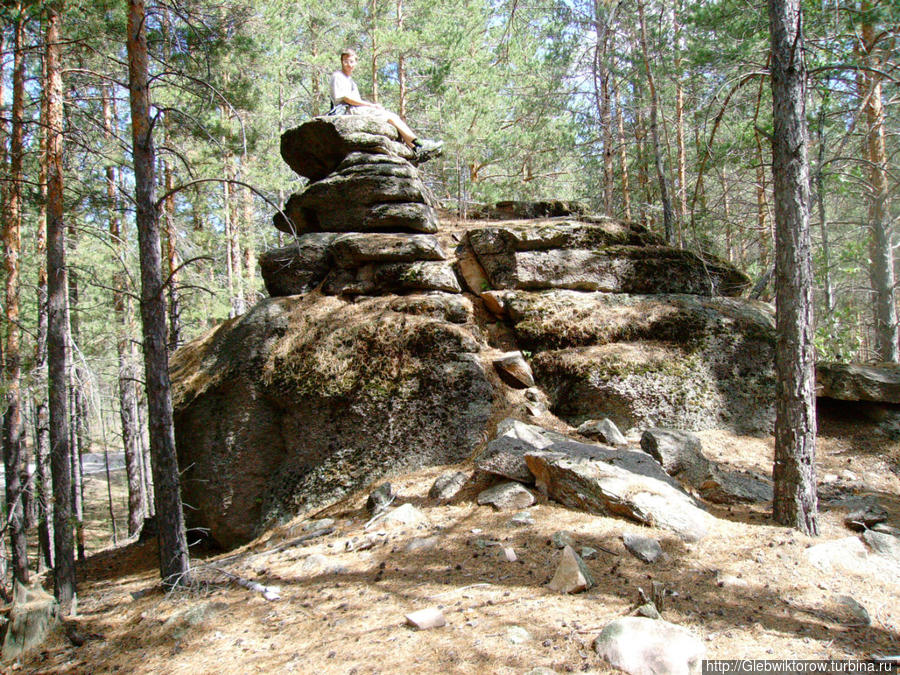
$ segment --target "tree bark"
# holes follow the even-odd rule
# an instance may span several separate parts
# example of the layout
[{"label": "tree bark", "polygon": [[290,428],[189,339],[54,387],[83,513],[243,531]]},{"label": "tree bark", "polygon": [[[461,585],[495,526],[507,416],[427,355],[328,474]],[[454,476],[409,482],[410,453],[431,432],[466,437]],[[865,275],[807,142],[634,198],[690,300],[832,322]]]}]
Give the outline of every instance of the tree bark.
[{"label": "tree bark", "polygon": [[[138,429],[135,411],[136,403],[136,378],[132,338],[133,326],[131,301],[127,293],[127,277],[123,269],[126,244],[122,228],[117,195],[117,166],[108,164],[106,171],[110,240],[119,266],[112,275],[113,301],[117,338],[118,375],[117,382],[122,443],[125,459],[128,490],[128,537],[139,535],[145,515],[145,493],[142,475],[140,450],[138,442]],[[111,88],[104,90],[104,129],[107,140],[112,140],[113,124],[113,98]]]},{"label": "tree bark", "polygon": [[25,97],[25,20],[21,15],[14,25],[14,53],[12,118],[9,160],[9,184],[6,207],[6,225],[3,230],[4,268],[6,273],[5,296],[6,341],[4,348],[4,363],[6,412],[3,427],[4,434],[5,488],[13,573],[15,581],[27,584],[29,576],[23,502],[24,490],[21,473],[24,461],[22,455],[21,371],[19,303],[19,261],[21,240],[24,120]]},{"label": "tree bark", "polygon": [[624,217],[629,221],[632,219],[627,151],[625,137],[623,115],[621,108],[621,100],[616,89],[615,98],[615,112],[617,127],[620,160]]},{"label": "tree bark", "polygon": [[182,586],[189,582],[190,567],[180,490],[180,481],[175,444],[166,341],[165,302],[162,274],[158,207],[155,202],[154,151],[150,113],[149,63],[145,24],[145,8],[142,0],[129,0],[127,49],[129,60],[129,82],[131,109],[136,202],[141,274],[141,308],[146,389],[149,411],[150,446],[159,532],[160,573],[165,586]]},{"label": "tree bark", "polygon": [[[900,363],[900,343],[894,294],[893,225],[889,205],[890,196],[887,173],[888,164],[885,140],[885,117],[882,96],[881,75],[871,69],[861,72],[860,82],[863,89],[859,95],[867,97],[865,106],[867,127],[864,151],[867,159],[868,189],[868,203],[867,216],[870,233],[869,244],[870,267],[869,274],[873,297],[877,359],[884,362]],[[864,63],[874,70],[881,67],[875,33],[871,18],[872,6],[870,0],[862,0],[859,13],[862,18],[861,39],[858,48]]]},{"label": "tree bark", "polygon": [[67,354],[68,330],[67,308],[66,229],[64,221],[62,157],[63,151],[63,87],[60,52],[61,5],[47,5],[46,55],[47,67],[47,155],[48,177],[47,194],[48,348],[49,398],[51,465],[54,499],[54,571],[55,593],[63,614],[67,614],[71,609],[76,587],[74,552],[74,542],[72,537],[70,495],[71,485],[70,454],[67,411],[67,381],[68,361]]},{"label": "tree bark", "polygon": [[[397,65],[398,71],[398,115],[405,120],[407,115],[407,74],[405,56],[402,48],[398,55]],[[404,26],[403,0],[397,0],[396,8],[397,26],[398,34],[402,37]]]},{"label": "tree bark", "polygon": [[603,144],[603,212],[610,217],[613,213],[613,145],[610,82],[610,70],[608,66],[608,48],[611,23],[614,19],[617,5],[613,5],[609,12],[600,0],[594,0],[594,29],[596,36],[592,69],[595,100],[602,130]]},{"label": "tree bark", "polygon": [[677,193],[678,205],[677,234],[677,247],[683,247],[684,241],[683,229],[687,220],[686,156],[684,136],[684,96],[682,80],[681,37],[681,26],[679,20],[679,15],[682,9],[680,0],[677,4],[677,8],[673,6],[673,24],[675,35],[675,41],[676,119],[677,171],[678,189]]},{"label": "tree bark", "polygon": [[[178,293],[178,276],[177,235],[175,223],[175,196],[171,193],[174,187],[174,172],[167,156],[163,161],[164,180],[165,190],[168,195],[164,201],[164,213],[167,269],[168,282],[166,287],[168,300],[167,304],[169,321],[168,346],[170,352],[174,352],[181,343],[180,300]],[[168,127],[168,115],[164,120],[164,130],[167,139],[169,134]]]},{"label": "tree bark", "polygon": [[[41,100],[41,126],[39,146],[39,188],[40,194],[35,245],[35,251],[38,268],[36,289],[37,295],[37,315],[35,345],[34,387],[35,461],[35,489],[37,508],[39,557],[49,569],[53,567],[51,496],[49,418],[47,398],[47,352],[48,318],[47,302],[48,290],[47,261],[47,189],[48,171],[47,154],[48,98],[45,94]],[[42,89],[48,91],[47,58],[42,58]]]},{"label": "tree bark", "polygon": [[777,376],[773,513],[776,521],[811,535],[818,534],[815,471],[816,422],[815,415],[811,244],[809,230],[809,179],[805,109],[806,75],[800,0],[768,0],[772,55],[773,131],[773,171],[775,188],[776,253],[776,369]]},{"label": "tree bark", "polygon": [[654,161],[663,209],[664,230],[666,242],[670,244],[674,244],[674,220],[671,203],[668,192],[667,182],[663,165],[663,160],[659,134],[658,111],[659,102],[655,82],[650,65],[647,42],[643,0],[638,0],[641,48],[646,72],[650,97],[650,128],[653,145]]}]

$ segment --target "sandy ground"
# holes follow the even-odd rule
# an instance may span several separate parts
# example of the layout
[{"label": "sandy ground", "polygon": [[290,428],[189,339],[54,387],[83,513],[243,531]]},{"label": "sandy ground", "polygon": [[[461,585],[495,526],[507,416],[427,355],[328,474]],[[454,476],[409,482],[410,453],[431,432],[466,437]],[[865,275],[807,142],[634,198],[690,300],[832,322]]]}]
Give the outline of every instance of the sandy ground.
[{"label": "sandy ground", "polygon": [[[649,593],[653,581],[667,589],[663,618],[691,629],[706,642],[709,658],[770,658],[843,659],[900,654],[900,578],[867,578],[847,569],[825,573],[808,565],[802,551],[813,544],[853,535],[842,523],[848,507],[835,504],[846,497],[873,496],[890,513],[889,524],[900,528],[900,442],[889,439],[854,407],[833,405],[821,410],[818,468],[822,501],[818,539],[772,524],[768,505],[709,508],[719,518],[709,537],[688,545],[668,533],[616,519],[582,514],[542,500],[531,509],[534,525],[510,526],[511,513],[475,505],[473,488],[454,504],[439,505],[427,500],[428,489],[445,466],[393,478],[400,502],[409,502],[426,513],[428,524],[387,529],[364,510],[365,494],[318,516],[334,518],[334,532],[276,550],[311,531],[306,519],[290,522],[237,551],[221,554],[196,550],[194,587],[165,595],[157,580],[155,544],[110,546],[105,482],[100,476],[89,481],[89,545],[96,549],[79,568],[79,615],[70,622],[86,640],[75,647],[60,629],[34,654],[8,671],[43,673],[397,673],[526,673],[539,666],[558,672],[610,672],[591,650],[592,641],[608,621],[634,612],[641,589]],[[549,539],[558,530],[570,530],[579,546],[595,547],[598,556],[586,561],[597,584],[585,593],[564,597],[545,588],[560,555]],[[726,431],[701,432],[705,454],[729,467],[770,473],[773,439],[736,436]],[[620,535],[630,530],[659,538],[667,558],[654,564],[643,564],[624,549]],[[405,625],[404,614],[427,607],[442,608],[447,626],[420,632]],[[280,588],[280,599],[272,601],[235,583],[234,577]],[[868,610],[872,624],[864,626],[840,602],[848,594]],[[113,486],[120,523],[124,522],[122,480]],[[510,563],[502,557],[502,547],[513,547],[519,560]]]}]

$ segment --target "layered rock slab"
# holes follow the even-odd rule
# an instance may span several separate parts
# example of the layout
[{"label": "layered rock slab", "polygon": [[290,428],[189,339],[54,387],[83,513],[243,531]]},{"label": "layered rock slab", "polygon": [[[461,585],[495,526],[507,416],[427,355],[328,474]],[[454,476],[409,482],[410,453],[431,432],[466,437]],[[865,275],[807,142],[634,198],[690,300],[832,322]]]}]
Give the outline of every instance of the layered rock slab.
[{"label": "layered rock slab", "polygon": [[816,392],[817,396],[850,401],[861,401],[900,404],[900,367],[895,364],[867,365],[861,364],[818,363],[816,369]]},{"label": "layered rock slab", "polygon": [[702,259],[693,252],[660,245],[659,239],[640,226],[607,220],[591,223],[564,220],[556,223],[498,226],[472,230],[468,234],[468,241],[486,273],[493,288],[526,290],[565,289],[619,293],[681,293],[738,296],[749,286],[750,278],[729,264],[712,258]]},{"label": "layered rock slab", "polygon": [[574,424],[605,416],[621,428],[660,426],[698,430],[725,425],[748,431],[768,431],[774,420],[774,317],[770,305],[738,299],[681,294],[643,295],[557,291],[532,292],[507,290],[502,296],[503,305],[512,322],[521,347],[535,352],[531,364],[537,382],[548,394],[553,412]]},{"label": "layered rock slab", "polygon": [[436,237],[431,235],[394,233],[344,233],[312,232],[296,237],[293,244],[264,252],[258,261],[269,296],[276,297],[306,293],[322,285],[327,294],[368,295],[430,291],[461,292],[460,286],[455,273]]},{"label": "layered rock slab", "polygon": [[304,190],[290,196],[281,213],[275,215],[273,222],[278,229],[293,235],[314,231],[359,232],[380,231],[407,231],[433,233],[437,231],[435,200],[421,179],[415,166],[416,156],[400,139],[395,128],[377,116],[343,115],[318,117],[281,135],[281,155],[293,170],[310,181]]},{"label": "layered rock slab", "polygon": [[[340,497],[392,471],[457,462],[469,456],[478,445],[498,397],[478,353],[484,346],[464,326],[430,314],[438,312],[438,298],[426,297],[429,313],[417,314],[420,305],[406,298],[407,313],[396,297],[370,298],[351,303],[339,298],[314,294],[262,301],[243,317],[230,321],[179,350],[172,359],[176,435],[184,498],[193,508],[187,511],[188,526],[209,528],[211,536],[224,547],[232,548],[257,536],[266,523]],[[447,317],[459,312],[452,298],[445,303]]]}]

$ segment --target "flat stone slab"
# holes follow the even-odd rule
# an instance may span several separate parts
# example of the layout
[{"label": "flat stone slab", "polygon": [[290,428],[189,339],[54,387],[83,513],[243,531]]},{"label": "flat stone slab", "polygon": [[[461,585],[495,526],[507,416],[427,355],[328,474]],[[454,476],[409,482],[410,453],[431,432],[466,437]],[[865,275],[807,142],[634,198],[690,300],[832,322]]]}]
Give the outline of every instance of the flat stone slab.
[{"label": "flat stone slab", "polygon": [[339,236],[332,241],[330,251],[334,261],[339,267],[346,268],[357,267],[367,263],[408,262],[431,260],[446,260],[447,256],[435,236],[423,234],[384,233],[347,233]]},{"label": "flat stone slab", "polygon": [[681,293],[711,296],[737,296],[743,293],[749,284],[748,278],[736,269],[724,263],[702,260],[693,252],[661,246],[638,246],[624,245],[592,249],[555,249],[518,251],[495,254],[479,254],[479,260],[494,288],[527,290],[560,289],[622,293],[652,294]]},{"label": "flat stone slab", "polygon": [[528,467],[535,476],[536,486],[552,499],[569,507],[595,514],[624,517],[651,526],[673,531],[686,541],[696,541],[706,536],[714,518],[698,506],[691,497],[672,484],[671,480],[651,457],[642,463],[635,458],[621,458],[637,471],[632,471],[604,460],[553,451],[563,446],[581,444],[555,444],[547,450],[526,454],[525,459]]},{"label": "flat stone slab", "polygon": [[900,404],[900,366],[887,364],[877,366],[858,364],[818,363],[816,367],[816,396],[852,401],[863,401]]},{"label": "flat stone slab", "polygon": [[379,295],[429,291],[439,291],[449,293],[461,293],[459,282],[449,262],[441,261],[419,261],[408,263],[376,263],[364,265],[355,269],[335,270],[329,275],[322,289],[327,295]]}]

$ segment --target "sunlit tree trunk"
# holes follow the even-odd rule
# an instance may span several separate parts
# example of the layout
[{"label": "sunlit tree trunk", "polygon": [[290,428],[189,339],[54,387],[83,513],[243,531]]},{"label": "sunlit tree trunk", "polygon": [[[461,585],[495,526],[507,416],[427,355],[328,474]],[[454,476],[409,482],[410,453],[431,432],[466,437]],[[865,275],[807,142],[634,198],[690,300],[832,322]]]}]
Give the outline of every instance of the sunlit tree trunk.
[{"label": "sunlit tree trunk", "polygon": [[[406,119],[407,113],[407,76],[405,55],[402,48],[398,55],[397,63],[398,73],[398,114],[401,118]],[[402,37],[404,29],[404,21],[403,0],[397,0],[396,8],[397,26],[398,34]]]},{"label": "sunlit tree trunk", "polygon": [[776,226],[776,407],[773,515],[776,521],[813,535],[818,534],[815,472],[816,422],[815,417],[813,323],[811,244],[809,230],[809,181],[805,108],[806,72],[800,0],[768,0],[772,54],[772,82],[774,132],[772,141]]},{"label": "sunlit tree trunk", "polygon": [[62,613],[67,615],[71,610],[76,587],[70,499],[71,475],[67,407],[68,336],[67,299],[68,290],[63,193],[63,86],[60,52],[61,2],[58,6],[50,2],[47,6],[46,54],[47,82],[47,162],[48,172],[47,195],[48,349],[50,439],[54,502],[54,569],[55,591]]},{"label": "sunlit tree trunk", "polygon": [[129,61],[129,77],[137,222],[141,268],[141,307],[146,388],[148,404],[151,455],[159,536],[160,574],[165,586],[179,586],[189,583],[190,568],[181,497],[180,481],[175,444],[166,334],[165,305],[162,274],[158,206],[155,202],[154,150],[150,112],[149,65],[144,6],[142,0],[129,0],[127,48]]},{"label": "sunlit tree trunk", "polygon": [[[37,294],[37,316],[35,340],[34,390],[35,458],[35,485],[38,525],[39,556],[48,568],[53,568],[52,522],[50,460],[49,413],[47,398],[47,351],[48,317],[47,301],[48,291],[47,260],[47,185],[48,175],[47,154],[48,98],[46,92],[41,98],[41,126],[39,146],[39,185],[40,194],[35,243],[35,254],[38,267],[36,288]],[[47,58],[42,58],[42,87],[45,92],[49,89],[47,69]]]},{"label": "sunlit tree trunk", "polygon": [[[111,164],[106,167],[106,179],[110,242],[116,254],[116,270],[112,276],[113,298],[113,309],[115,316],[118,369],[117,387],[123,451],[125,458],[128,493],[128,535],[134,537],[140,532],[145,514],[143,485],[137,423],[135,412],[136,400],[136,376],[132,337],[133,331],[133,315],[131,302],[127,292],[127,277],[124,270],[126,247],[117,194],[117,167]],[[114,127],[112,92],[108,87],[104,92],[104,129],[107,140],[111,141]]]},{"label": "sunlit tree trunk", "polygon": [[674,243],[674,220],[671,203],[668,192],[667,182],[663,165],[663,159],[660,141],[658,113],[659,101],[649,58],[647,42],[643,0],[638,0],[641,48],[646,72],[650,98],[650,128],[653,145],[654,161],[660,192],[660,198],[662,202],[665,238],[668,244]]},{"label": "sunlit tree trunk", "polygon": [[900,362],[900,346],[894,290],[893,224],[889,207],[890,198],[887,171],[888,163],[885,140],[885,116],[882,95],[881,75],[873,70],[881,67],[871,15],[873,8],[870,0],[862,0],[859,13],[862,18],[861,37],[858,50],[865,63],[871,68],[862,72],[859,78],[863,90],[859,95],[866,98],[865,110],[867,125],[864,151],[867,161],[866,165],[868,180],[868,205],[867,214],[870,233],[869,246],[870,265],[869,273],[874,302],[876,356],[881,361],[895,363]]},{"label": "sunlit tree trunk", "polygon": [[21,241],[24,122],[25,98],[25,20],[21,13],[14,25],[14,52],[12,118],[9,158],[9,183],[3,232],[5,283],[5,312],[6,328],[4,352],[5,397],[6,409],[3,426],[4,438],[5,485],[7,521],[11,548],[11,560],[14,579],[27,584],[29,576],[23,502],[24,495],[21,472],[24,464],[22,439],[20,326],[19,309],[19,261]]},{"label": "sunlit tree trunk", "polygon": [[682,47],[681,26],[678,18],[682,8],[680,0],[677,4],[677,10],[673,5],[673,19],[675,51],[676,118],[677,172],[678,190],[677,194],[678,206],[677,231],[677,246],[681,248],[684,244],[683,229],[687,220],[686,158],[684,135],[684,96],[682,80]]},{"label": "sunlit tree trunk", "polygon": [[629,182],[629,173],[627,151],[624,128],[624,116],[621,107],[621,100],[616,89],[615,102],[615,112],[617,128],[620,161],[621,183],[624,217],[628,221],[632,220],[630,191]]}]

